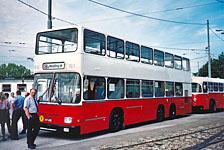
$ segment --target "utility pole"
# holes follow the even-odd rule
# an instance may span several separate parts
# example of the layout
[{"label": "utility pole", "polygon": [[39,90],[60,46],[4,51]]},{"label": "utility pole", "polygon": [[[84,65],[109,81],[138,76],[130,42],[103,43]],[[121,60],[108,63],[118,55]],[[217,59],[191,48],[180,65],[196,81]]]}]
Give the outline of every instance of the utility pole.
[{"label": "utility pole", "polygon": [[[48,29],[52,29],[52,0],[48,0],[48,16],[47,27]],[[51,53],[52,53],[52,45],[51,42],[52,44],[52,39],[48,38],[47,37],[48,47],[48,52]]]},{"label": "utility pole", "polygon": [[52,0],[48,0],[48,29],[52,29]]},{"label": "utility pole", "polygon": [[207,49],[208,53],[208,77],[211,78],[211,60],[210,47],[210,42],[209,29],[209,20],[207,20],[207,31],[208,45]]},{"label": "utility pole", "polygon": [[197,76],[199,76],[199,62],[197,62],[198,71]]}]

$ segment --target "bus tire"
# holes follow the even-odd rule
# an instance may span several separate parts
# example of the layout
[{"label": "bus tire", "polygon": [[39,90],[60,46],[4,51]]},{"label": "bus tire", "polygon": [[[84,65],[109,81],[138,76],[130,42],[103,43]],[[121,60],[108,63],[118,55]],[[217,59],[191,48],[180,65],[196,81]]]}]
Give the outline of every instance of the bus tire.
[{"label": "bus tire", "polygon": [[114,108],[116,109],[113,109],[110,115],[109,126],[109,130],[112,132],[116,132],[122,129],[123,127],[124,118],[124,114],[122,110],[123,109],[118,108]]},{"label": "bus tire", "polygon": [[170,109],[169,117],[170,119],[174,119],[176,116],[176,108],[175,104],[171,104]]},{"label": "bus tire", "polygon": [[214,100],[211,100],[209,106],[210,113],[211,112],[216,112],[217,108],[216,109],[216,104]]},{"label": "bus tire", "polygon": [[165,110],[163,106],[164,105],[159,105],[158,109],[157,110],[157,121],[160,122],[164,120],[165,118]]}]

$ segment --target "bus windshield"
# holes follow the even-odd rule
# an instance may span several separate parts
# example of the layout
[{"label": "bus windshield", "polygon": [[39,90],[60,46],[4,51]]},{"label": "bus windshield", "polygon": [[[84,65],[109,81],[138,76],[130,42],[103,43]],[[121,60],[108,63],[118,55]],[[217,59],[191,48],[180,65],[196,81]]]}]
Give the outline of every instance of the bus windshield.
[{"label": "bus windshield", "polygon": [[68,29],[52,31],[42,32],[37,34],[36,53],[37,54],[45,54],[58,53],[73,52],[77,49],[78,31],[77,29],[73,28],[72,29]]},{"label": "bus windshield", "polygon": [[202,91],[201,85],[197,83],[192,83],[192,92],[195,93],[201,93]]},{"label": "bus windshield", "polygon": [[40,102],[47,102],[60,103],[58,104],[65,103],[79,103],[81,99],[80,94],[80,88],[81,82],[80,77],[78,73],[46,73],[44,74],[36,74],[34,79],[34,83],[35,87],[37,90],[37,96]]}]

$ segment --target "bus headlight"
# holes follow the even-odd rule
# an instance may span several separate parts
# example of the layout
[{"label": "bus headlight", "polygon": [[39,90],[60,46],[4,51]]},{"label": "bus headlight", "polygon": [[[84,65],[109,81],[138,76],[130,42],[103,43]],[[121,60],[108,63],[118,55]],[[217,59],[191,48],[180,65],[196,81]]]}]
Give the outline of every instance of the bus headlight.
[{"label": "bus headlight", "polygon": [[64,117],[64,123],[70,124],[71,122],[72,124],[72,117]]},{"label": "bus headlight", "polygon": [[197,102],[197,98],[194,98],[193,101],[196,102]]}]

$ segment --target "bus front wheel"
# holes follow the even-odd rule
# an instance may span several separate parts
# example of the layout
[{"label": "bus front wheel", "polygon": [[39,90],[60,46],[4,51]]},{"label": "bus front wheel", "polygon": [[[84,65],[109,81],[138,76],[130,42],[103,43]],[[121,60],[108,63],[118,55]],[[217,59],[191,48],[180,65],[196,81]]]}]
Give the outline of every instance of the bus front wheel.
[{"label": "bus front wheel", "polygon": [[123,122],[124,118],[123,111],[120,109],[114,109],[111,113],[110,115],[109,128],[111,132],[116,132],[122,129],[123,127]]}]

